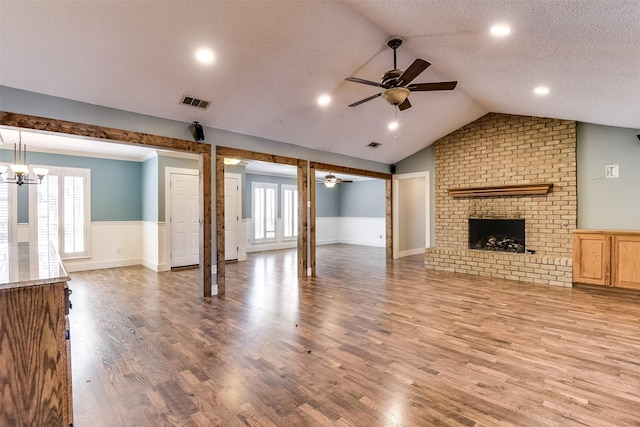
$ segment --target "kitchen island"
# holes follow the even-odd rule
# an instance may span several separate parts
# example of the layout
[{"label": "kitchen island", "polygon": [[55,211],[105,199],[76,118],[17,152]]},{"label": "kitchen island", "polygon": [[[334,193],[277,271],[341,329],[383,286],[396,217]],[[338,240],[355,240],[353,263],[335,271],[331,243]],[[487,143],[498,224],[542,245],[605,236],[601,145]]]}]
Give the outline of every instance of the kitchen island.
[{"label": "kitchen island", "polygon": [[0,426],[69,426],[73,425],[72,404],[70,340],[68,316],[70,307],[68,282],[70,278],[53,246],[34,243],[22,243],[12,244],[0,243],[0,383],[2,387],[0,398]]}]

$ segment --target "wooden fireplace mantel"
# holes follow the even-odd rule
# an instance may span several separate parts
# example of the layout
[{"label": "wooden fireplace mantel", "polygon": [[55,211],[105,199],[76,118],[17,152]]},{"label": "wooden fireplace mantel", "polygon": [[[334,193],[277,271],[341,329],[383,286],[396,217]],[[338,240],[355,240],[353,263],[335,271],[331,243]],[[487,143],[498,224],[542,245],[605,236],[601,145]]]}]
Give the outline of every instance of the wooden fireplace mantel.
[{"label": "wooden fireplace mantel", "polygon": [[544,195],[549,192],[553,185],[552,183],[543,183],[539,184],[527,184],[477,187],[448,189],[448,191],[451,196],[455,198],[470,197],[490,197],[513,196]]}]

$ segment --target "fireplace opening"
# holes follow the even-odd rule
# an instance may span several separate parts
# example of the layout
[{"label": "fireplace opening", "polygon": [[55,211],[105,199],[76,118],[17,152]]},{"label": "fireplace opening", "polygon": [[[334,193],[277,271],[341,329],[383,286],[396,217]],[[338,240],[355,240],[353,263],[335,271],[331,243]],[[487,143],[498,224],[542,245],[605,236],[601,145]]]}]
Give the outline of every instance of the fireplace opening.
[{"label": "fireplace opening", "polygon": [[477,219],[469,218],[469,249],[475,249],[506,252],[525,253],[525,219]]}]

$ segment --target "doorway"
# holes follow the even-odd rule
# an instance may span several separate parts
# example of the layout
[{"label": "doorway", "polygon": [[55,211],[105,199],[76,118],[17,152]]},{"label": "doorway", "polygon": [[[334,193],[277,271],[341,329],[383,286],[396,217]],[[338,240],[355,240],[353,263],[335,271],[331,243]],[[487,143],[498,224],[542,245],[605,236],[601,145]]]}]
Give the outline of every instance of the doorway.
[{"label": "doorway", "polygon": [[393,248],[393,259],[403,257],[423,253],[430,244],[429,198],[429,172],[413,173],[393,175],[393,227],[394,231]]}]

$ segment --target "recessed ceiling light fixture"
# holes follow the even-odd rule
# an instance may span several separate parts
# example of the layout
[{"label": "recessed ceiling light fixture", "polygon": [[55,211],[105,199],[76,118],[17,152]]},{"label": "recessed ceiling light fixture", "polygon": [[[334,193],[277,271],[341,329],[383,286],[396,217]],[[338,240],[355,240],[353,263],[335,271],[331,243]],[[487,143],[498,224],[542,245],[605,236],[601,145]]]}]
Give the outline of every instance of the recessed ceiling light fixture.
[{"label": "recessed ceiling light fixture", "polygon": [[398,128],[399,124],[397,121],[393,121],[389,123],[388,128],[390,130],[396,130]]},{"label": "recessed ceiling light fixture", "polygon": [[323,106],[323,107],[329,105],[331,102],[331,97],[328,95],[324,94],[319,97],[317,101],[318,103],[318,105]]},{"label": "recessed ceiling light fixture", "polygon": [[492,26],[490,30],[490,34],[495,37],[505,37],[510,34],[511,30],[511,29],[508,25],[504,24],[497,24]]},{"label": "recessed ceiling light fixture", "polygon": [[213,62],[215,58],[214,52],[209,49],[205,48],[201,48],[197,50],[196,51],[195,56],[198,62],[202,64],[207,65],[213,63]]},{"label": "recessed ceiling light fixture", "polygon": [[549,91],[549,90],[547,87],[543,86],[539,86],[534,89],[534,93],[539,96],[543,96],[548,95]]}]

